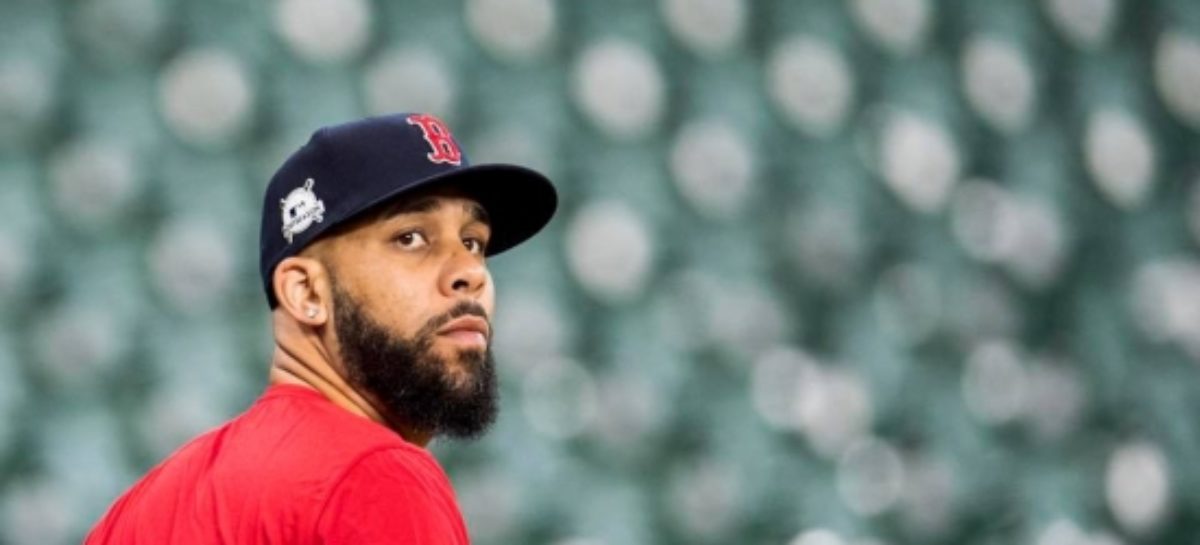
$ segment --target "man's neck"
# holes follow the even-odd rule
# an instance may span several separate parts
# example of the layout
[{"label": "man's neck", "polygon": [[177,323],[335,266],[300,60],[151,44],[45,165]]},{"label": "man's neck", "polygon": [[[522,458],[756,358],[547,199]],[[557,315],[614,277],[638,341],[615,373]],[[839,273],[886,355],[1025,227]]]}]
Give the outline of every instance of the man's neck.
[{"label": "man's neck", "polygon": [[316,354],[305,354],[301,351],[288,350],[283,344],[277,342],[272,358],[268,379],[269,384],[291,384],[310,388],[316,391],[336,405],[351,413],[381,424],[401,435],[408,442],[424,448],[432,438],[430,434],[413,432],[411,429],[385,417],[383,412],[368,399],[348,384],[339,374],[335,372],[325,359]]}]

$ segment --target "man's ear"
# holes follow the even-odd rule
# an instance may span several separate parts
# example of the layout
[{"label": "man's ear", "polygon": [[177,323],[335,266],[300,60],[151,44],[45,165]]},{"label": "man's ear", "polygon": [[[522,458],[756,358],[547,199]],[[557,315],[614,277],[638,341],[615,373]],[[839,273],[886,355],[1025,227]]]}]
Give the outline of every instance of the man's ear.
[{"label": "man's ear", "polygon": [[328,320],[330,305],[330,288],[328,270],[319,260],[310,257],[292,256],[281,261],[273,273],[273,287],[277,296],[279,308],[300,323],[315,327],[322,325]]}]

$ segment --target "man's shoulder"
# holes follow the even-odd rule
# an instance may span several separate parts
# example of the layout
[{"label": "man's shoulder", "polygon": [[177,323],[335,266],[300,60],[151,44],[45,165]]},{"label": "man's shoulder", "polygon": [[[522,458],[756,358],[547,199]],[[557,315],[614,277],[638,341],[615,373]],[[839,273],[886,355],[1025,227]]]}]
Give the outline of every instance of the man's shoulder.
[{"label": "man's shoulder", "polygon": [[384,542],[462,544],[469,543],[459,507],[449,480],[432,456],[422,449],[383,448],[363,454],[343,473],[326,496],[319,513],[317,533],[329,542]]},{"label": "man's shoulder", "polygon": [[314,471],[324,476],[348,468],[374,453],[396,451],[418,456],[424,451],[404,441],[398,434],[379,424],[348,412],[321,397],[317,393],[296,388],[286,389],[274,387],[270,393],[230,424],[226,447],[233,460],[243,460],[262,470],[279,473]]},{"label": "man's shoulder", "polygon": [[338,481],[343,482],[349,480],[376,480],[385,481],[392,486],[412,486],[424,489],[441,489],[449,486],[448,479],[440,465],[432,455],[424,449],[405,443],[399,445],[381,445],[371,449],[362,451],[346,464]]},{"label": "man's shoulder", "polygon": [[[428,454],[384,427],[301,393],[261,399],[243,413],[184,445],[160,463],[117,500],[95,529],[98,542],[111,538],[112,543],[134,532],[161,537],[176,535],[196,536],[201,543],[224,540],[214,532],[230,531],[238,535],[258,535],[265,531],[295,539],[311,528],[333,494],[347,482],[357,486],[381,472],[390,477],[379,484],[427,481]],[[236,528],[219,526],[209,518],[214,514],[244,523]],[[235,516],[252,511],[254,517]]]}]

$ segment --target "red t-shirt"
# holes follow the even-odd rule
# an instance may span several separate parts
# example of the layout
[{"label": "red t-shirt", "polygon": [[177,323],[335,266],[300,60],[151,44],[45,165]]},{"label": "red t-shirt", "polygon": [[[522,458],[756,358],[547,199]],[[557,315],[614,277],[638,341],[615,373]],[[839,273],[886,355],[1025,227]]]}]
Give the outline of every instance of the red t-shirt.
[{"label": "red t-shirt", "polygon": [[390,429],[338,407],[311,388],[289,385],[271,385],[247,412],[184,445],[118,498],[86,538],[85,545],[122,544],[164,545],[169,544],[469,544],[468,538],[450,483],[437,461],[425,450],[408,443]]}]

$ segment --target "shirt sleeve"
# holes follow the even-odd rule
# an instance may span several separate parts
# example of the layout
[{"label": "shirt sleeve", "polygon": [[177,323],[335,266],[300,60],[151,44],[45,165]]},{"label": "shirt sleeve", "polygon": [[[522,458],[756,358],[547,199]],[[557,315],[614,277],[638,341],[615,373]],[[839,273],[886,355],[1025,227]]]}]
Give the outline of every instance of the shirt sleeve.
[{"label": "shirt sleeve", "polygon": [[412,455],[400,451],[384,450],[366,456],[356,463],[333,488],[317,523],[319,542],[332,545],[347,544],[386,544],[467,545],[468,541],[462,519],[453,495],[443,475],[428,475],[425,469],[404,457]]}]

